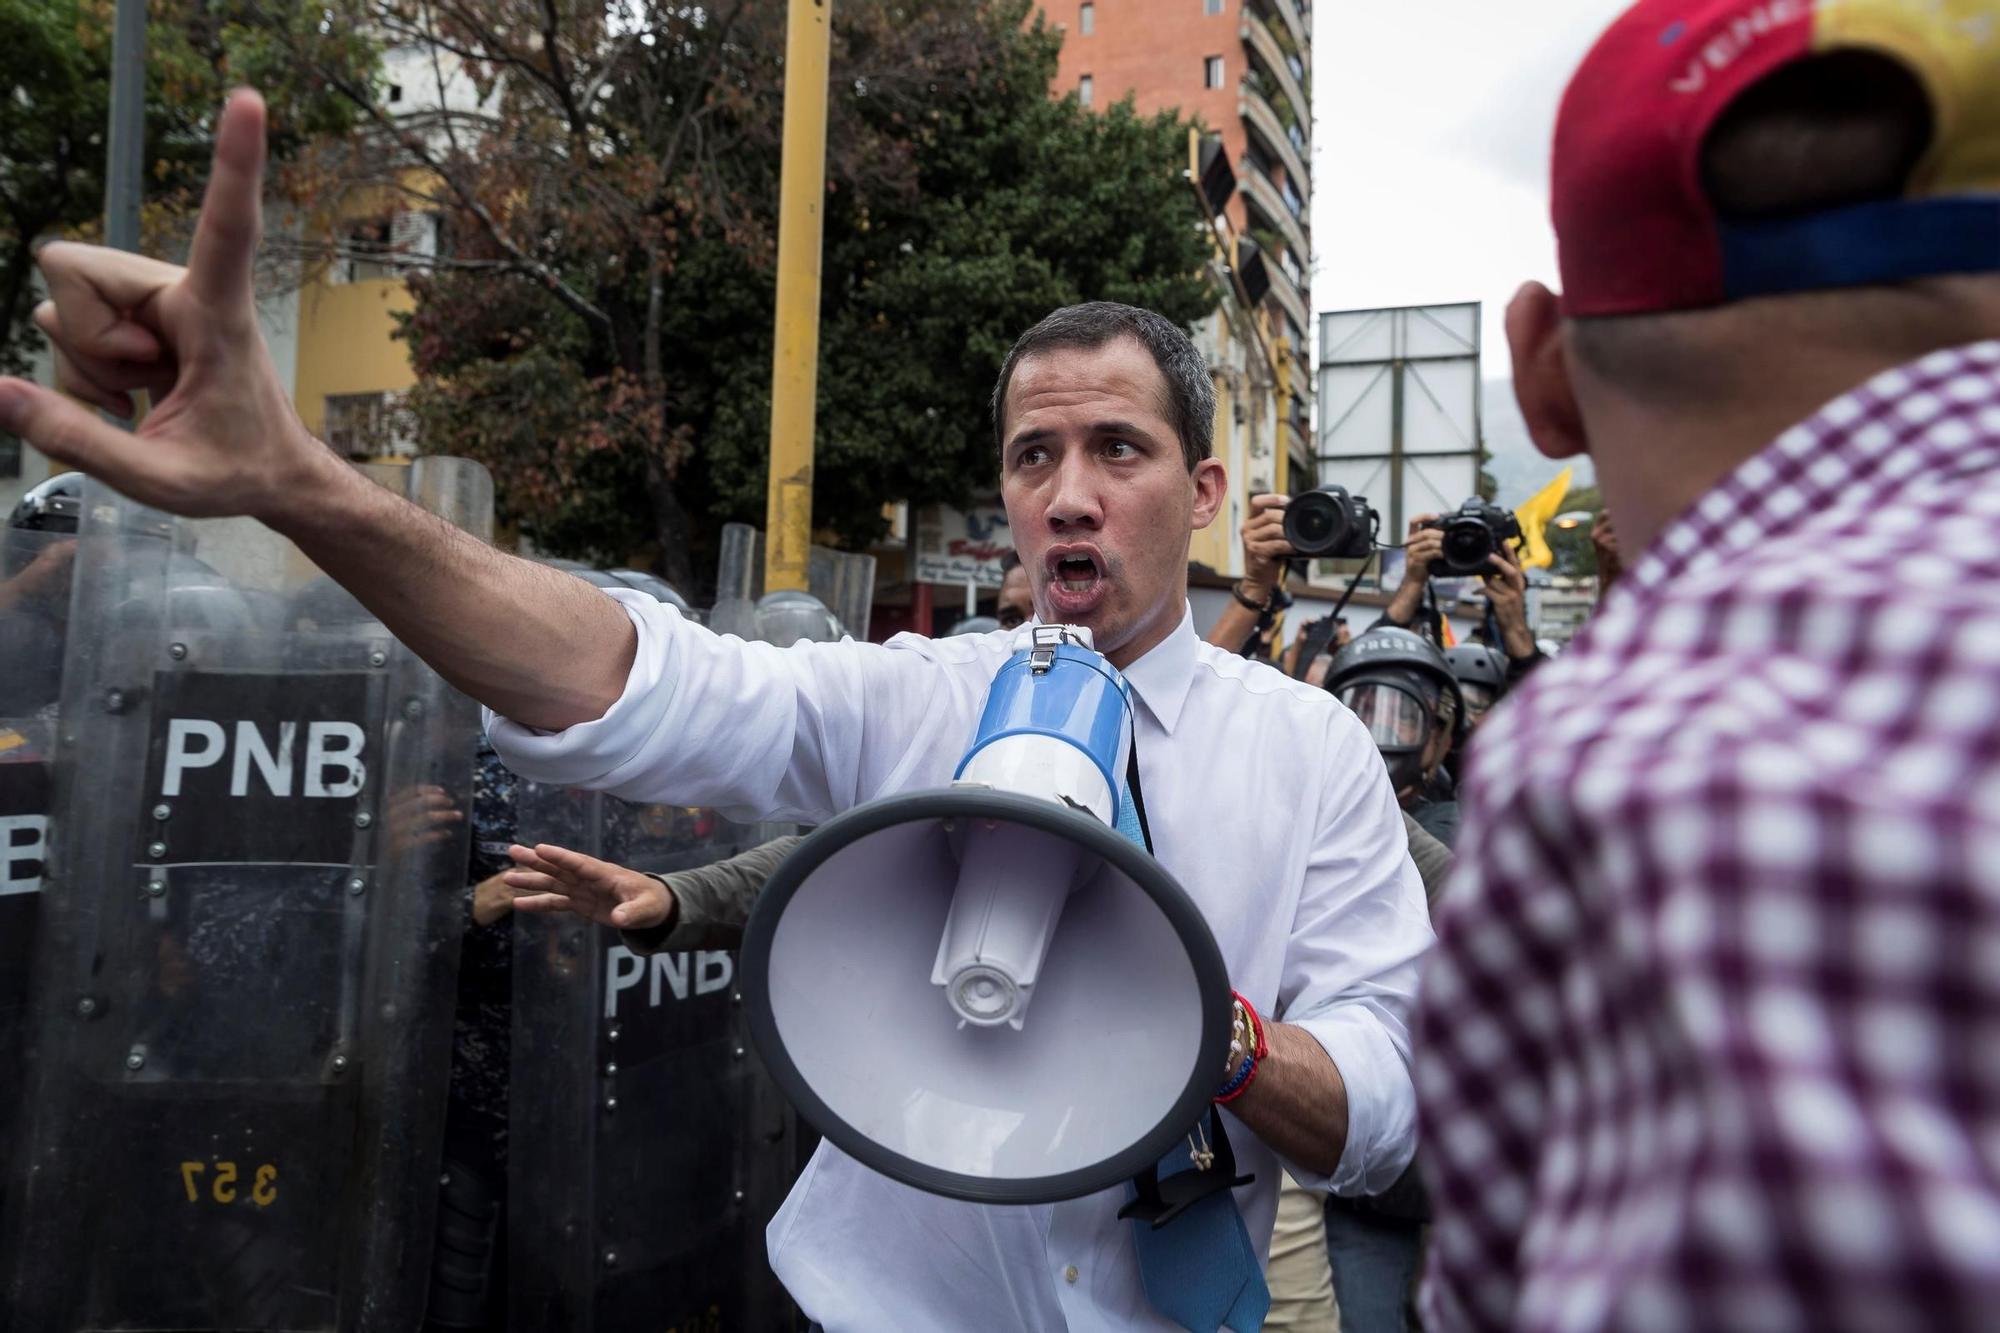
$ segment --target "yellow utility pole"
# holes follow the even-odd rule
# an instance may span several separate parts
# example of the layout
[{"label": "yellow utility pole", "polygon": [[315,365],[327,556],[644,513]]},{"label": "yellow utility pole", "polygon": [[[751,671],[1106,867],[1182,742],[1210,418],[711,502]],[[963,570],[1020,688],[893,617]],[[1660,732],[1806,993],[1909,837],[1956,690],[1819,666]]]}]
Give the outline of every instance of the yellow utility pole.
[{"label": "yellow utility pole", "polygon": [[806,590],[811,521],[818,329],[820,300],[831,0],[789,0],[786,54],[780,215],[765,557],[765,591]]}]

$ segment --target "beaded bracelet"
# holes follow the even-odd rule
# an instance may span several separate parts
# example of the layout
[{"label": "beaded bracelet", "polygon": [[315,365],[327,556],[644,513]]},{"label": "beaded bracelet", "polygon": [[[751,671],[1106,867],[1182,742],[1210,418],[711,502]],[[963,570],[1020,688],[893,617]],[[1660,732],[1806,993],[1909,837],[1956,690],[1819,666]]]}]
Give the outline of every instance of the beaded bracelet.
[{"label": "beaded bracelet", "polygon": [[1256,1061],[1254,1055],[1246,1058],[1243,1064],[1232,1078],[1218,1091],[1213,1100],[1218,1104],[1226,1103],[1234,1099],[1247,1085],[1255,1071]]},{"label": "beaded bracelet", "polygon": [[1238,1098],[1254,1079],[1258,1066],[1269,1053],[1266,1030],[1253,1005],[1239,993],[1232,993],[1233,1007],[1240,1006],[1250,1027],[1251,1048],[1247,1054],[1243,1064],[1212,1099],[1218,1104],[1223,1104]]}]

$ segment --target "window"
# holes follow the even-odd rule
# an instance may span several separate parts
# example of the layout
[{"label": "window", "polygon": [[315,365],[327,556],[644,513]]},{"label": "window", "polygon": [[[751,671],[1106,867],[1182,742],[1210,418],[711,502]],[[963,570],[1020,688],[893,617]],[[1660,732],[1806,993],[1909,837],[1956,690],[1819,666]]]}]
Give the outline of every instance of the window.
[{"label": "window", "polygon": [[392,83],[387,86],[386,99],[390,104],[401,103],[403,96],[403,87],[399,84]]},{"label": "window", "polygon": [[340,242],[340,252],[329,273],[329,283],[342,284],[388,278],[394,275],[393,267],[388,260],[391,225],[388,220],[371,220],[349,225]]},{"label": "window", "polygon": [[327,277],[330,285],[399,278],[406,266],[424,267],[439,254],[439,214],[425,212],[399,212],[387,219],[373,219],[351,224],[341,241],[340,252]]},{"label": "window", "polygon": [[1079,13],[1079,29],[1081,35],[1088,36],[1094,34],[1094,13],[1095,7],[1093,3],[1085,3],[1080,6]]},{"label": "window", "polygon": [[1092,75],[1086,74],[1080,77],[1078,92],[1079,104],[1090,107],[1093,103],[1094,83]]},{"label": "window", "polygon": [[1224,85],[1224,58],[1220,55],[1212,55],[1205,58],[1204,65],[1204,87],[1211,89],[1221,89]]},{"label": "window", "polygon": [[23,466],[22,440],[18,437],[0,431],[0,480],[18,479],[22,476]]},{"label": "window", "polygon": [[1223,0],[1204,0],[1204,15],[1209,16],[1220,16],[1223,12]]}]

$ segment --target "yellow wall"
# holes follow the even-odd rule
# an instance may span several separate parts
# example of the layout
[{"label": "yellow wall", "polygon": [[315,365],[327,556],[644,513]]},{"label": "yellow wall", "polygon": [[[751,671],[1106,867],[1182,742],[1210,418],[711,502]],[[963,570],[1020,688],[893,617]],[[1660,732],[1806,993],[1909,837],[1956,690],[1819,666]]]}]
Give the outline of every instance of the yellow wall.
[{"label": "yellow wall", "polygon": [[414,383],[406,344],[393,340],[393,313],[410,309],[412,303],[406,286],[398,279],[375,279],[339,285],[326,285],[323,280],[309,284],[300,292],[295,395],[296,406],[306,427],[317,433],[323,429],[326,396],[372,392],[402,392]]}]

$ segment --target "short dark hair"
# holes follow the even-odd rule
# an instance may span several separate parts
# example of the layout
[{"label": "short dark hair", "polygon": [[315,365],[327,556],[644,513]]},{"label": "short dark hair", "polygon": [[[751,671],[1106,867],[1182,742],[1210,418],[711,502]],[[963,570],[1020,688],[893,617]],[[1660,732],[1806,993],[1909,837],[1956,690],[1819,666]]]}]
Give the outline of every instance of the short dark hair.
[{"label": "short dark hair", "polygon": [[[1704,192],[1720,218],[1746,222],[1788,217],[1901,196],[1933,136],[1934,112],[1920,83],[1903,64],[1873,51],[1839,50],[1793,62],[1752,85],[1722,113],[1702,144],[1700,166]],[[1601,377],[1653,397],[1670,399],[1739,388],[1731,366],[1717,366],[1701,310],[1655,314],[1587,317],[1570,321],[1572,344],[1580,359]],[[1789,303],[1811,302],[1822,325],[1840,313],[1827,302],[1851,302],[1853,288],[1791,294]],[[1882,312],[1860,305],[1849,316],[1869,327],[1886,327]]]},{"label": "short dark hair", "polygon": [[1003,576],[1022,566],[1022,561],[1017,549],[1010,548],[1003,553],[1000,562],[1000,568]]},{"label": "short dark hair", "polygon": [[1123,336],[1135,339],[1148,350],[1165,383],[1164,415],[1176,434],[1189,472],[1212,455],[1215,391],[1206,362],[1182,328],[1157,313],[1116,302],[1096,301],[1061,308],[1046,316],[1019,338],[1005,358],[990,404],[997,447],[1004,450],[1006,397],[1015,369],[1023,358],[1056,348],[1097,349]]}]

